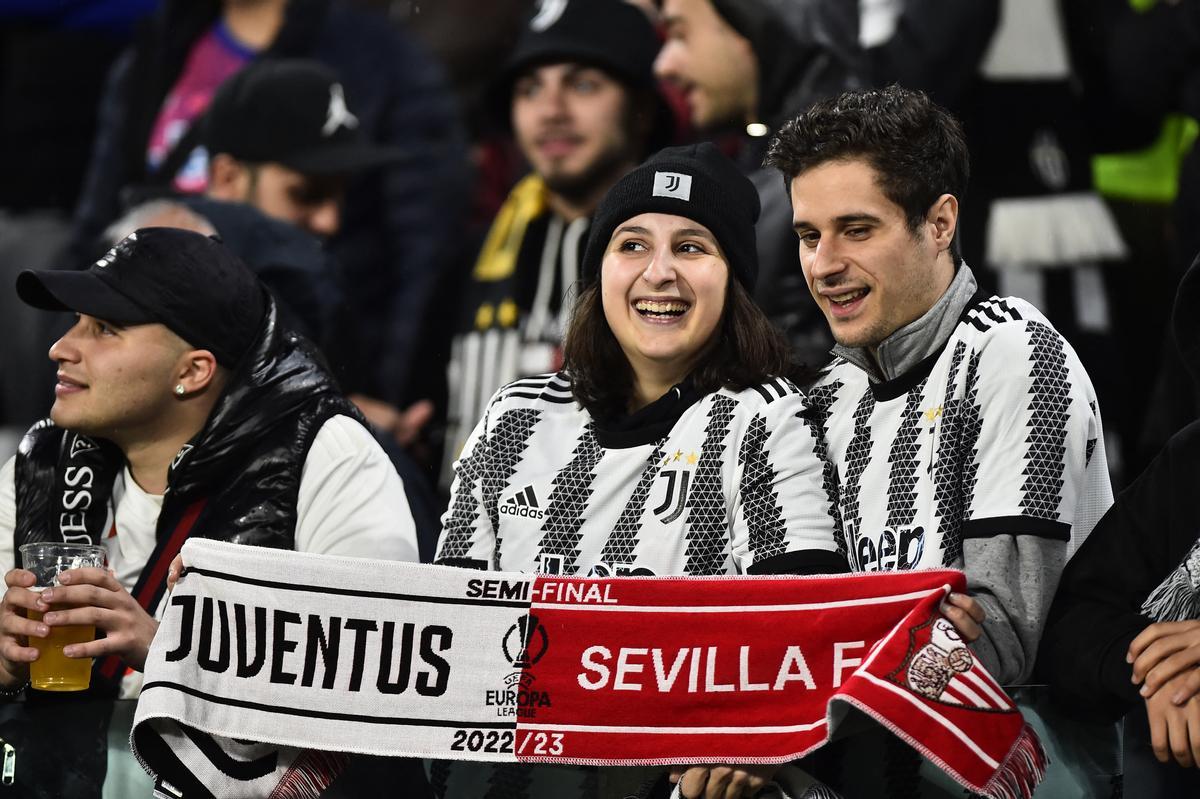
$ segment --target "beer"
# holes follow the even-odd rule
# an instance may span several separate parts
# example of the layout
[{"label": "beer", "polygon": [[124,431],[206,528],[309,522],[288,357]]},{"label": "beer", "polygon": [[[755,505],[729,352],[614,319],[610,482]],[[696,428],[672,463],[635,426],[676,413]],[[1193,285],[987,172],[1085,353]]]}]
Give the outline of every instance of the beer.
[{"label": "beer", "polygon": [[[95,626],[73,626],[50,626],[48,638],[29,637],[29,644],[40,652],[38,659],[30,664],[30,682],[34,689],[50,691],[79,691],[89,688],[92,658],[68,658],[63,655],[64,646],[92,641],[95,637]],[[82,568],[103,568],[106,562],[106,551],[103,546],[49,541],[24,544],[20,548],[23,567],[34,574],[36,583],[30,590],[37,592],[59,585],[59,575],[64,571]],[[28,618],[40,622],[44,613],[27,609]],[[68,610],[70,606],[57,603],[51,605],[51,610]]]},{"label": "beer", "polygon": [[[29,637],[29,644],[40,652],[38,659],[30,664],[30,684],[35,689],[49,691],[79,691],[89,688],[92,663],[92,658],[69,658],[63,655],[63,646],[89,642],[95,639],[95,626],[71,625],[71,626],[49,626],[50,633],[47,638]],[[40,621],[44,613],[38,611],[28,610],[29,619]],[[65,610],[68,606],[52,604],[50,610]]]}]

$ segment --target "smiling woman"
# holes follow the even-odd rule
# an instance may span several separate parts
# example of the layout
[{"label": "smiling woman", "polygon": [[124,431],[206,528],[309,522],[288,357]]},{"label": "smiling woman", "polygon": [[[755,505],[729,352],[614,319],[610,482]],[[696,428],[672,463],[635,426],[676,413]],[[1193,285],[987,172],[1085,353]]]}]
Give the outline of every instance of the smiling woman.
[{"label": "smiling woman", "polygon": [[635,376],[631,411],[647,404],[684,379],[716,333],[724,308],[729,272],[715,237],[704,227],[685,217],[649,212],[629,219],[611,238],[602,269],[601,292],[605,318]]},{"label": "smiling woman", "polygon": [[620,415],[645,407],[685,380],[701,395],[726,387],[743,391],[774,376],[794,376],[788,345],[749,296],[758,274],[754,232],[759,206],[756,190],[715,147],[704,145],[666,149],[617,184],[599,207],[583,263],[585,276],[600,276],[581,292],[564,344],[565,368],[571,375],[575,397],[600,416]]},{"label": "smiling woman", "polygon": [[[437,558],[440,564],[569,575],[714,575],[839,572],[848,570],[829,509],[833,496],[806,414],[808,401],[792,381],[788,346],[749,296],[758,274],[754,232],[759,206],[754,186],[711,144],[666,149],[621,179],[601,201],[593,221],[581,269],[585,286],[576,302],[565,340],[563,371],[511,382],[494,396],[455,466],[455,479]],[[755,794],[776,767],[689,769],[681,795],[696,797],[696,784],[730,785],[729,797]],[[569,783],[588,784],[574,767],[555,772]],[[626,795],[607,783],[602,772],[600,795]],[[530,780],[544,781],[552,767],[540,766]],[[563,787],[554,796],[595,795]]]}]

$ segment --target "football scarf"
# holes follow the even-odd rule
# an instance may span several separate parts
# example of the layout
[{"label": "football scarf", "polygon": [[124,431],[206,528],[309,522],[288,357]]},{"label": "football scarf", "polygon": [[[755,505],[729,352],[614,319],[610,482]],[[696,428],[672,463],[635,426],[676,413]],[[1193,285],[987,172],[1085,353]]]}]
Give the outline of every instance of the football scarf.
[{"label": "football scarf", "polygon": [[159,780],[161,796],[315,797],[336,776],[348,753],[428,758],[611,765],[698,763],[778,763],[796,759],[826,743],[849,713],[860,711],[889,729],[973,792],[1004,799],[1030,796],[1045,769],[1044,751],[1016,708],[937,611],[948,591],[966,588],[962,573],[946,570],[823,577],[705,577],[589,578],[518,574],[312,555],[191,539],[182,551],[188,570],[176,587],[149,655],[132,738],[135,754]]},{"label": "football scarf", "polygon": [[1158,622],[1181,621],[1200,617],[1200,541],[1199,539],[1185,555],[1180,563],[1148,596],[1142,605],[1141,613]]}]

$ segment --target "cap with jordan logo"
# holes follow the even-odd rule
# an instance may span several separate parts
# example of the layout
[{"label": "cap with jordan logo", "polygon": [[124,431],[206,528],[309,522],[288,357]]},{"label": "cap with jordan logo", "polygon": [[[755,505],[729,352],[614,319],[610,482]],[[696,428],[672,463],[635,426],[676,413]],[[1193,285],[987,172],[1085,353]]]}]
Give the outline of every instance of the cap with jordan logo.
[{"label": "cap with jordan logo", "polygon": [[262,61],[249,65],[222,84],[215,95],[206,116],[203,140],[210,155],[225,153],[247,163],[278,163],[305,174],[322,176],[346,174],[406,159],[403,150],[377,145],[367,139],[339,81],[329,68],[317,61],[280,59]]}]

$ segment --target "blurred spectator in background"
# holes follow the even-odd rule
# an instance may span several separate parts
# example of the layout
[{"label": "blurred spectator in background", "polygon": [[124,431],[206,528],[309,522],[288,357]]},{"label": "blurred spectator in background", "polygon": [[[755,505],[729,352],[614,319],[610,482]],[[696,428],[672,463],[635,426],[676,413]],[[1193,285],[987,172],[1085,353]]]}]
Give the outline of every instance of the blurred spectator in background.
[{"label": "blurred spectator in background", "polygon": [[[319,255],[320,265],[313,263],[313,246],[339,232],[346,185],[355,173],[403,160],[404,154],[397,149],[374,145],[359,135],[357,118],[347,104],[343,88],[330,69],[312,60],[280,59],[252,64],[225,82],[216,93],[205,118],[201,138],[208,157],[206,217],[215,212],[225,223],[218,228],[223,238],[232,233],[238,253],[255,266],[265,258],[286,269],[286,260],[296,259],[295,269],[307,267],[310,276],[303,287],[291,280],[283,293],[288,310],[302,311],[303,321],[295,328],[322,345],[341,296],[332,257]],[[253,236],[268,249],[248,252],[246,236]],[[266,217],[273,223],[259,236],[253,228]],[[272,280],[267,285],[278,290],[284,285]]]},{"label": "blurred spectator in background", "polygon": [[842,0],[663,0],[661,7],[667,38],[654,66],[659,76],[680,86],[686,98],[694,127],[715,135],[734,132],[741,150],[737,159],[758,190],[763,211],[757,225],[760,274],[755,299],[790,340],[800,361],[816,366],[827,362],[832,341],[820,312],[809,296],[798,264],[789,199],[777,172],[760,167],[771,133],[785,121],[807,109],[814,101],[861,85],[861,56],[856,39],[857,6]]},{"label": "blurred spectator in background", "polygon": [[448,423],[441,483],[448,491],[453,461],[496,390],[519,377],[556,371],[561,365],[561,344],[570,305],[568,294],[576,282],[591,215],[608,188],[670,136],[673,118],[655,87],[652,65],[660,43],[646,14],[623,0],[571,0],[543,4],[531,19],[490,92],[495,112],[510,122],[515,141],[533,171],[514,187],[492,224],[467,282],[453,295],[460,304],[448,375]]},{"label": "blurred spectator in background", "polygon": [[1129,442],[1130,477],[1142,471],[1172,435],[1200,416],[1200,406],[1187,361],[1181,358],[1174,339],[1168,335],[1163,306],[1200,250],[1200,154],[1194,147],[1200,114],[1200,4],[1145,0],[1065,0],[1074,31],[1078,31],[1076,52],[1087,69],[1084,85],[1091,131],[1104,155],[1095,161],[1095,178],[1113,210],[1131,251],[1129,260],[1119,266],[1113,301],[1121,353],[1130,373],[1136,369],[1137,379],[1123,381],[1130,434],[1139,437]]},{"label": "blurred spectator in background", "polygon": [[348,184],[338,232],[330,241],[346,296],[327,350],[345,388],[398,405],[404,396],[417,330],[439,267],[439,250],[456,231],[467,190],[466,150],[452,95],[447,92],[439,66],[377,14],[350,8],[335,0],[166,0],[128,52],[114,67],[101,111],[101,124],[84,192],[76,212],[77,246],[86,248],[121,210],[122,190],[149,184],[189,192],[204,191],[208,174],[207,153],[200,147],[202,127],[193,123],[203,115],[218,86],[255,59],[306,57],[323,62],[335,72],[363,139],[400,148],[409,158],[363,175]]},{"label": "blurred spectator in background", "polygon": [[221,85],[208,110],[200,137],[208,154],[207,195],[216,199],[250,204],[269,216],[290,223],[321,239],[332,237],[341,230],[342,210],[347,185],[352,177],[370,169],[403,162],[405,153],[395,148],[374,145],[359,135],[359,123],[334,72],[315,60],[281,59],[260,62],[246,67]]},{"label": "blurred spectator in background", "polygon": [[314,343],[320,343],[330,311],[327,304],[336,301],[337,289],[332,283],[333,271],[330,259],[316,239],[293,225],[269,217],[250,205],[219,201],[201,197],[153,199],[134,207],[105,230],[102,239],[112,247],[137,229],[147,227],[174,227],[218,237],[255,272],[274,296],[281,326],[303,335]]},{"label": "blurred spectator in background", "polygon": [[1118,484],[1129,431],[1123,363],[1114,329],[1112,266],[1129,253],[1111,211],[1092,187],[1091,157],[1095,151],[1081,81],[1061,0],[1004,0],[965,4],[936,0],[907,0],[865,5],[859,39],[870,58],[872,83],[880,86],[899,81],[908,88],[927,89],[961,118],[971,149],[972,195],[962,219],[963,254],[985,290],[1024,298],[1044,312],[1073,345],[1091,376],[1106,414],[1109,466]]}]

